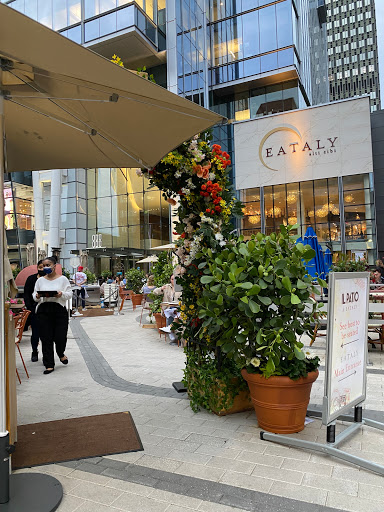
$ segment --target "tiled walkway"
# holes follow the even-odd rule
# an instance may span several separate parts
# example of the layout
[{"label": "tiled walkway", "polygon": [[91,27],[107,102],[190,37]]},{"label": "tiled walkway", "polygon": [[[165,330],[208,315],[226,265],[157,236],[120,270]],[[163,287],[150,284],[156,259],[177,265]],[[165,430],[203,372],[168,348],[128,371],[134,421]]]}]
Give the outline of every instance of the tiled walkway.
[{"label": "tiled walkway", "polygon": [[[382,512],[384,497],[384,478],[325,456],[261,441],[254,413],[244,413],[220,418],[205,411],[193,414],[186,396],[177,394],[171,386],[172,381],[181,381],[184,362],[183,350],[161,341],[156,330],[140,328],[137,319],[138,313],[126,308],[125,315],[72,320],[72,336],[69,340],[67,354],[70,362],[68,366],[57,365],[54,374],[43,376],[41,362],[27,364],[31,377],[29,381],[22,375],[22,385],[18,386],[19,400],[19,424],[130,410],[144,446],[144,451],[34,468],[29,471],[54,473],[63,484],[65,495],[58,512],[111,512],[116,510],[134,512],[185,512],[194,510],[202,512],[259,511],[313,511],[340,510]],[[368,378],[367,416],[380,420],[384,409],[384,353],[371,351]],[[365,428],[344,444],[344,449],[384,465],[384,433]],[[295,437],[324,442],[325,430],[317,419]],[[321,404],[324,372],[314,385],[311,402]],[[319,337],[312,351],[324,358],[324,341]],[[27,337],[22,344],[25,358],[29,360],[30,352]]]}]

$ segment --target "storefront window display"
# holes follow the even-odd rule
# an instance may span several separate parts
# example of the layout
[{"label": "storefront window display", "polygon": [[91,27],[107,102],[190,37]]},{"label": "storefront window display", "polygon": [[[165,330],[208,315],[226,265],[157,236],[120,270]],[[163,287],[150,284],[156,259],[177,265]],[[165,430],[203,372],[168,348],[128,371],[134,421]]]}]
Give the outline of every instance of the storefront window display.
[{"label": "storefront window display", "polygon": [[[324,247],[329,246],[336,257],[337,253],[346,252],[353,257],[364,257],[370,264],[374,263],[376,246],[373,190],[371,174],[363,174],[352,176],[344,176],[339,186],[338,178],[332,178],[248,189],[241,191],[241,197],[244,204],[244,218],[242,222],[242,233],[248,238],[254,233],[263,230],[268,234],[279,229],[280,224],[298,224],[297,234],[303,236],[308,227],[312,226],[316,232],[319,241]],[[339,203],[340,193],[343,199],[341,206]],[[339,216],[344,209],[344,218]],[[264,202],[264,209],[260,206]]]}]

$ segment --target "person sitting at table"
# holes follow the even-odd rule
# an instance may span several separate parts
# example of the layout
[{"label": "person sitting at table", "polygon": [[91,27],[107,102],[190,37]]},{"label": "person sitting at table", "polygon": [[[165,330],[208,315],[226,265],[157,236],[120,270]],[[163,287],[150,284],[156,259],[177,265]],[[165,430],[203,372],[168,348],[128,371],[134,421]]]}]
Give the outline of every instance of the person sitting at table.
[{"label": "person sitting at table", "polygon": [[[381,271],[380,267],[378,267],[374,270],[373,275],[373,284],[384,284],[384,278],[381,272]],[[375,290],[380,290],[383,288],[381,287],[377,287],[376,285]]]},{"label": "person sitting at table", "polygon": [[147,295],[152,292],[156,289],[156,287],[154,283],[154,277],[153,275],[149,275],[146,283],[143,287],[142,289],[142,293],[145,295]]},{"label": "person sitting at table", "polygon": [[[181,293],[175,291],[175,277],[172,273],[170,280],[170,283],[154,289],[153,292],[155,295],[159,295],[163,294],[163,303],[172,303],[178,301]],[[170,344],[175,345],[177,344],[177,336],[171,331],[171,326],[175,319],[180,316],[178,309],[174,306],[170,306],[164,310],[164,315],[166,318],[166,327],[160,328],[162,332],[168,333],[171,341]]]}]

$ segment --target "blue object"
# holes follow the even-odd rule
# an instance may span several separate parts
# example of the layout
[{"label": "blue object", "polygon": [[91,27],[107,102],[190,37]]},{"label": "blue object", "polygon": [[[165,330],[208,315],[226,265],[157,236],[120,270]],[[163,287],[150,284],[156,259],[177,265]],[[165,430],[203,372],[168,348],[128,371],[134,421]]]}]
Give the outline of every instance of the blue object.
[{"label": "blue object", "polygon": [[307,229],[303,239],[303,245],[309,245],[315,251],[316,255],[306,265],[308,274],[314,278],[318,276],[323,279],[325,279],[326,271],[324,259],[320,245],[319,245],[317,236],[315,232],[311,226],[307,228]]},{"label": "blue object", "polygon": [[101,298],[101,308],[104,308],[104,300],[105,299]]},{"label": "blue object", "polygon": [[44,267],[44,269],[43,270],[46,275],[47,273],[47,275],[52,273],[53,271],[54,270],[50,267]]}]

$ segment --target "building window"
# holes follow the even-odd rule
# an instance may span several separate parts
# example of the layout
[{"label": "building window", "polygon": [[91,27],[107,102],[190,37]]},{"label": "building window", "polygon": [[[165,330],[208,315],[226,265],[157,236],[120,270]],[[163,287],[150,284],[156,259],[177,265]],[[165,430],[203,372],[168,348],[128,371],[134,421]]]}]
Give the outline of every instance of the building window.
[{"label": "building window", "polygon": [[349,78],[350,76],[350,70],[346,70],[344,74],[345,78]]},{"label": "building window", "polygon": [[352,74],[353,76],[357,76],[359,73],[358,74],[358,69],[356,68],[352,70]]},{"label": "building window", "polygon": [[337,79],[342,79],[343,77],[343,73],[342,72],[338,72],[337,75]]},{"label": "building window", "polygon": [[360,69],[361,73],[363,74],[367,72],[366,66],[362,66]]},{"label": "building window", "polygon": [[374,72],[375,68],[374,65],[369,65],[369,72]]}]

